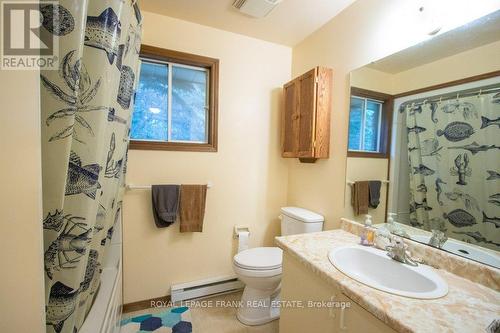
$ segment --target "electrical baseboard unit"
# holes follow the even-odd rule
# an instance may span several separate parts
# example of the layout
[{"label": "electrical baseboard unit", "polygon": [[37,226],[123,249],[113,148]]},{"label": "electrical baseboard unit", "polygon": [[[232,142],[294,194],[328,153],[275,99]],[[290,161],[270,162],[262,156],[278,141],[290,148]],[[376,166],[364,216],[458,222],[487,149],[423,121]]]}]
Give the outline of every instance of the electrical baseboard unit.
[{"label": "electrical baseboard unit", "polygon": [[173,303],[194,299],[217,295],[239,290],[244,288],[244,284],[238,280],[236,276],[227,276],[223,277],[218,277],[185,283],[172,285],[171,290],[171,299]]}]

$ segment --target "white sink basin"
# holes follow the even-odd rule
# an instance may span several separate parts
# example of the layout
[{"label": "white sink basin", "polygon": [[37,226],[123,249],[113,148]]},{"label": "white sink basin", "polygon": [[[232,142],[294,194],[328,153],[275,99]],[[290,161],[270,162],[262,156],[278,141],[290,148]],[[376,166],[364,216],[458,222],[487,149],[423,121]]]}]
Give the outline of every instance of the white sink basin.
[{"label": "white sink basin", "polygon": [[[493,266],[500,269],[500,256],[495,254],[480,250],[463,242],[451,239],[448,239],[442,247],[443,250],[459,255],[463,257]],[[427,235],[411,235],[411,239],[423,243],[428,244],[431,237]]]},{"label": "white sink basin", "polygon": [[407,297],[421,299],[433,299],[442,297],[446,295],[448,291],[447,283],[430,267],[425,265],[420,264],[416,267],[401,263],[394,260],[387,256],[386,252],[378,249],[361,246],[346,246],[331,250],[328,255],[330,262],[343,273],[355,280],[373,288],[386,292]]}]

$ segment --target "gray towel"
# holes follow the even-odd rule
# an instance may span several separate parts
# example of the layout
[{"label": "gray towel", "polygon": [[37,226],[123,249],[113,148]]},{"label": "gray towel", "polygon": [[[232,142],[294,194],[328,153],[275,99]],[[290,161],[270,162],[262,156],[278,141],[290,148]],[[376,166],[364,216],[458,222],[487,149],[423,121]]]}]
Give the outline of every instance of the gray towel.
[{"label": "gray towel", "polygon": [[156,226],[160,228],[168,227],[176,221],[179,205],[180,185],[152,185],[152,205],[154,218]]},{"label": "gray towel", "polygon": [[380,203],[380,197],[381,181],[369,181],[369,206],[372,208],[377,208]]}]

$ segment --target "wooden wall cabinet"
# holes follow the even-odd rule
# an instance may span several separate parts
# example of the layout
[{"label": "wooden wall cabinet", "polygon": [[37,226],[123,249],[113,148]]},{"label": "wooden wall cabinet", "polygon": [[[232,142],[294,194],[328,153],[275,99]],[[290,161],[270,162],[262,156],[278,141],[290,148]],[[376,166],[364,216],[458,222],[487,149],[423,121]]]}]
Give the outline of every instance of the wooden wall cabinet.
[{"label": "wooden wall cabinet", "polygon": [[323,67],[317,67],[289,82],[284,85],[284,108],[282,114],[282,156],[286,158],[298,158],[303,162],[314,162],[317,158],[329,158],[330,124],[331,99],[333,80],[333,70]]}]

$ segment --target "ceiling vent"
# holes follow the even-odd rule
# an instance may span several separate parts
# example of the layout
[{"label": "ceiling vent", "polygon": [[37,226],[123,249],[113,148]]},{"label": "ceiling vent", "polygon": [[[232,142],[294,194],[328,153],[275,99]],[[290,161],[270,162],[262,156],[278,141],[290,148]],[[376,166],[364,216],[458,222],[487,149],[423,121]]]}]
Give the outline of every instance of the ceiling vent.
[{"label": "ceiling vent", "polygon": [[234,0],[233,6],[241,12],[247,15],[258,18],[262,18],[268,15],[278,4],[282,2],[282,0]]}]

